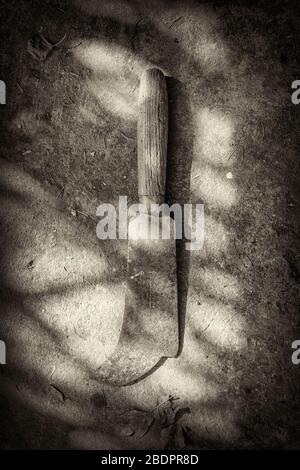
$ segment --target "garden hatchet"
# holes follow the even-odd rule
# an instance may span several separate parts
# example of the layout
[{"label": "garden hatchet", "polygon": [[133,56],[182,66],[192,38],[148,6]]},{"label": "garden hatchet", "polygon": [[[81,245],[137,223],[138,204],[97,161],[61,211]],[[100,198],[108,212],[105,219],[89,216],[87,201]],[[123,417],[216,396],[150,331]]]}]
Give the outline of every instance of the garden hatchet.
[{"label": "garden hatchet", "polygon": [[[153,205],[159,205],[164,202],[166,175],[168,123],[168,103],[165,77],[159,69],[147,69],[142,76],[140,84],[137,136],[138,164],[138,186],[140,210],[128,223],[128,267],[124,317],[119,341],[114,352],[98,369],[98,373],[103,381],[117,385],[129,384],[148,375],[164,358],[177,356],[179,345],[176,270],[176,249],[174,233],[175,227],[169,213],[155,210]],[[169,236],[162,238],[162,223],[169,224],[170,232]]]}]

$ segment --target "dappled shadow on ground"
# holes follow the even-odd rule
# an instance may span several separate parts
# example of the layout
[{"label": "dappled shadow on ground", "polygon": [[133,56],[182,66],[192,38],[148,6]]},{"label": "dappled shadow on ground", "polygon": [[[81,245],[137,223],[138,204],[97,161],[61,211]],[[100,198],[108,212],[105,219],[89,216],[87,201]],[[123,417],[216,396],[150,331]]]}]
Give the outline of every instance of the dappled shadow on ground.
[{"label": "dappled shadow on ground", "polygon": [[[8,84],[8,106],[1,109],[1,219],[1,338],[7,342],[9,364],[1,369],[1,407],[5,433],[2,446],[36,448],[134,448],[181,447],[196,448],[297,446],[295,432],[299,419],[297,398],[299,373],[290,360],[290,345],[297,335],[298,263],[296,245],[297,220],[294,213],[298,203],[295,108],[289,106],[288,89],[296,71],[295,39],[298,35],[292,9],[283,11],[279,2],[269,7],[247,7],[241,2],[203,4],[195,2],[156,2],[149,8],[140,1],[95,2],[46,2],[43,7],[37,2],[4,2],[3,47],[1,78]],[[170,122],[167,201],[205,204],[205,244],[201,251],[188,253],[178,245],[178,276],[182,346],[180,357],[165,362],[151,376],[129,387],[115,388],[94,380],[95,371],[112,351],[118,339],[124,305],[124,282],[126,271],[126,241],[99,242],[95,235],[95,209],[102,201],[116,204],[119,195],[127,194],[130,202],[136,200],[136,105],[140,71],[152,65],[161,67],[169,78]],[[40,28],[54,43],[67,33],[66,41],[43,63],[36,62],[26,51],[27,40]]]}]

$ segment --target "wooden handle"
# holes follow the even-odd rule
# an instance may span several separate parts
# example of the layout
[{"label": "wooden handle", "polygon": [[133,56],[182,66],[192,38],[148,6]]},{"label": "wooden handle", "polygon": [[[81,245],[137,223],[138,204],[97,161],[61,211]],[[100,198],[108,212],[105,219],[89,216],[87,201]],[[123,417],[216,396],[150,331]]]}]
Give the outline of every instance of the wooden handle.
[{"label": "wooden handle", "polygon": [[140,84],[138,124],[137,129],[138,176],[138,190],[140,201],[147,204],[152,203],[159,203],[164,202],[166,174],[167,150],[168,124],[168,104],[166,82],[164,75],[160,70],[154,68],[146,70],[142,76]]}]

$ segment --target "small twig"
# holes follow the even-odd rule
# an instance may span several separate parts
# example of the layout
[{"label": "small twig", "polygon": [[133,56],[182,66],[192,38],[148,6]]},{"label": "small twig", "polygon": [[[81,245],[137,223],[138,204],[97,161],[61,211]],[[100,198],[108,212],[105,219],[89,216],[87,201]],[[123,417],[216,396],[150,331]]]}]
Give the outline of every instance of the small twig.
[{"label": "small twig", "polygon": [[191,152],[191,150],[187,145],[183,144],[183,148],[184,147],[189,151]]},{"label": "small twig", "polygon": [[30,269],[28,270],[34,269],[35,265],[34,264],[34,260],[32,260],[27,264],[26,269]]},{"label": "small twig", "polygon": [[143,275],[145,273],[142,271],[140,271],[134,275],[130,276],[130,279],[134,279]]},{"label": "small twig", "polygon": [[188,282],[185,276],[183,271],[182,270],[178,270],[178,274],[181,279],[183,279],[186,285],[186,288],[188,288]]},{"label": "small twig", "polygon": [[87,217],[93,217],[91,215],[84,211],[79,211],[81,210],[76,209],[76,212]]},{"label": "small twig", "polygon": [[73,328],[75,333],[80,339],[85,340],[85,338],[79,335],[75,327],[75,325],[73,325]]},{"label": "small twig", "polygon": [[25,132],[28,134],[28,130],[26,124],[24,120],[22,120],[22,127],[23,127]]},{"label": "small twig", "polygon": [[73,106],[76,104],[73,102],[69,103],[64,103],[64,106],[67,107]]},{"label": "small twig", "polygon": [[104,143],[105,149],[107,149],[107,140],[106,137],[107,139],[107,134],[109,134],[109,131],[107,131],[104,135],[103,139]]},{"label": "small twig", "polygon": [[80,214],[84,216],[93,219],[91,220],[95,220],[95,218],[90,214],[84,211],[79,210],[73,207],[70,208],[72,212],[73,210],[75,214],[75,212],[78,214]]},{"label": "small twig", "polygon": [[135,93],[134,92],[137,88],[138,85],[137,82],[131,92],[131,93]]},{"label": "small twig", "polygon": [[202,332],[202,334],[209,328],[213,321],[214,321],[215,317],[214,317],[204,329]]}]

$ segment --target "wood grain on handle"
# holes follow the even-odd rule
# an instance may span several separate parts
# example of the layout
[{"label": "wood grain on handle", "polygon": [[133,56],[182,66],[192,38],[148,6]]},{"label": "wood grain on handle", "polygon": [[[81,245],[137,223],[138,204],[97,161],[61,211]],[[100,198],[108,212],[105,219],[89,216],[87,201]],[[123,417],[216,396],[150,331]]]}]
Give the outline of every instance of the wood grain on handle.
[{"label": "wood grain on handle", "polygon": [[160,70],[154,68],[146,70],[142,76],[140,84],[138,124],[137,129],[138,176],[138,190],[140,201],[146,203],[160,203],[164,201],[166,176],[167,148],[168,126],[168,104],[166,82],[164,75]]}]

